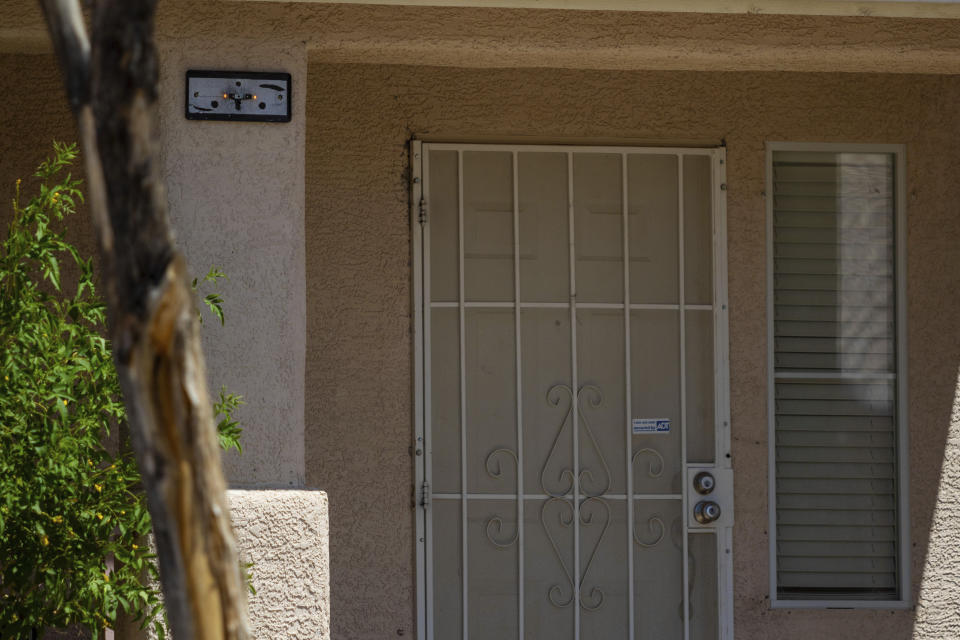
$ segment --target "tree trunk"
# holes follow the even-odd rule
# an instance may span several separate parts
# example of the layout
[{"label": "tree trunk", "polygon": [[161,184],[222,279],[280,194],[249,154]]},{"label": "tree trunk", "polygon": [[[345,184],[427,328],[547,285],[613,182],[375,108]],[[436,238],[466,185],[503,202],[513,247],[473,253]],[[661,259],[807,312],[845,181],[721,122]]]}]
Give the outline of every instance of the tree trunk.
[{"label": "tree trunk", "polygon": [[132,441],[142,475],[157,544],[160,573],[170,628],[175,640],[248,638],[245,589],[233,538],[200,341],[197,316],[183,258],[174,248],[157,156],[156,113],[158,66],[153,38],[154,0],[97,0],[93,11],[91,47],[77,0],[40,0],[64,77],[70,104],[78,123],[87,177],[87,190],[103,267],[102,280],[109,311],[113,351],[124,395]]}]

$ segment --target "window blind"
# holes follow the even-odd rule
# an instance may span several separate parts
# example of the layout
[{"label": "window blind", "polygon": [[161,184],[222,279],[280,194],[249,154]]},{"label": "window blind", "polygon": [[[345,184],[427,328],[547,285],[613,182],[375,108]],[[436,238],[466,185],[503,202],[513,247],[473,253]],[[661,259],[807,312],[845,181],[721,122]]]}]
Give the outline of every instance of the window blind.
[{"label": "window blind", "polygon": [[774,151],[772,166],[773,333],[777,599],[785,600],[898,600],[898,514],[895,217],[895,155],[883,153],[844,153],[813,151]]}]

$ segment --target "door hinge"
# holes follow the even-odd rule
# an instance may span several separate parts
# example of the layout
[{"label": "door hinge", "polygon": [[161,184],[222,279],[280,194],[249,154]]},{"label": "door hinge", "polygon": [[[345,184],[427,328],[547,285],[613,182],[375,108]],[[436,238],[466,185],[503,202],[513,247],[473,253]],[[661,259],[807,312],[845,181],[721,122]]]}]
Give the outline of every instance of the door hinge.
[{"label": "door hinge", "polygon": [[421,225],[425,225],[427,222],[428,208],[426,200],[422,197],[419,203],[419,216],[418,220]]},{"label": "door hinge", "polygon": [[430,502],[431,495],[430,490],[430,486],[428,482],[424,481],[421,486],[421,496],[419,502],[422,507],[426,508],[429,506]]}]

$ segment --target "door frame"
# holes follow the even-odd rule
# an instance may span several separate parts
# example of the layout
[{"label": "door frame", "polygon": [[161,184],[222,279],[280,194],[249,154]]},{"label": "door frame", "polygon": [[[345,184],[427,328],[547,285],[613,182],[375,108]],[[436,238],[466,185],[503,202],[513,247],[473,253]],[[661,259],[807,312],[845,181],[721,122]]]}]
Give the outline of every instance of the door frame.
[{"label": "door frame", "polygon": [[[409,142],[410,181],[409,208],[412,252],[413,360],[413,410],[414,424],[412,444],[415,483],[412,492],[415,505],[415,527],[416,627],[418,640],[427,640],[428,590],[427,559],[429,528],[427,510],[430,506],[430,488],[426,483],[425,467],[429,457],[425,439],[425,415],[430,405],[428,374],[424,364],[428,328],[424,311],[424,281],[429,260],[429,245],[424,242],[430,206],[425,197],[424,182],[428,169],[426,151],[433,148],[458,150],[563,152],[672,154],[707,156],[711,158],[711,207],[713,250],[713,273],[715,456],[714,469],[732,471],[729,357],[729,313],[727,271],[726,182],[726,147],[657,147],[521,144],[496,144],[424,142],[413,138]],[[733,518],[728,526],[716,527],[717,555],[718,634],[720,640],[733,640]],[[692,491],[687,487],[683,492],[683,509],[688,520],[692,509],[687,497]],[[689,468],[698,467],[682,460],[684,479]],[[733,505],[733,485],[729,489],[729,505]],[[688,557],[684,555],[683,566],[686,574]]]}]

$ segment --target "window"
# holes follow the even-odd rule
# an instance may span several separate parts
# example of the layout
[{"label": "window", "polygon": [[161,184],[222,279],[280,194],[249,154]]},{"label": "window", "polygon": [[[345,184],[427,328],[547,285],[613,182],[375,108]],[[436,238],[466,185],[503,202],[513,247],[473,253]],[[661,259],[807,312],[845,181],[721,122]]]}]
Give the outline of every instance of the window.
[{"label": "window", "polygon": [[826,145],[769,143],[767,161],[770,472],[771,600],[774,607],[903,607],[908,599],[907,457],[905,407],[903,148],[889,145]]}]

